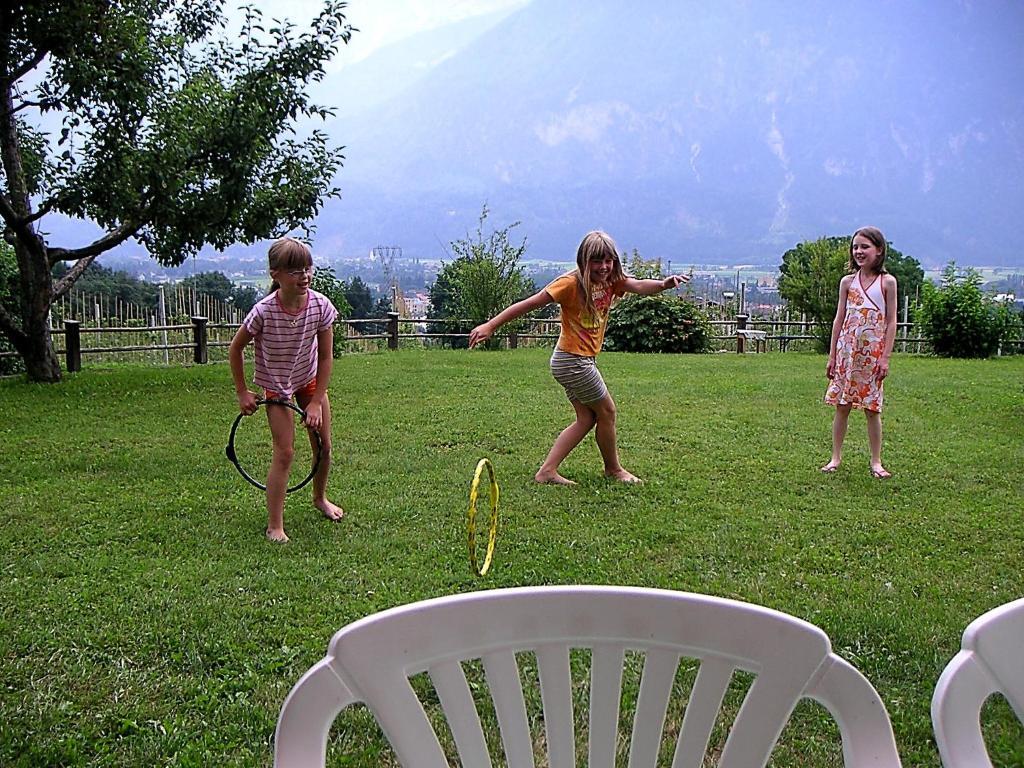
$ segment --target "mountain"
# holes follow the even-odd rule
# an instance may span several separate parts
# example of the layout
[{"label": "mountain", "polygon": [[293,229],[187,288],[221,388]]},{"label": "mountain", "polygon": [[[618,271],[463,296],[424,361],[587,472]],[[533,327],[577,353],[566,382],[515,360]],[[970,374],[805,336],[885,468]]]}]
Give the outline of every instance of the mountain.
[{"label": "mountain", "polygon": [[357,255],[377,244],[402,245],[407,255],[442,256],[447,243],[473,229],[485,201],[495,227],[521,220],[531,258],[571,259],[583,233],[604,228],[625,248],[683,263],[778,263],[784,250],[805,239],[850,232],[861,224],[879,225],[898,249],[932,268],[954,258],[960,264],[1024,266],[1017,244],[1016,218],[1024,202],[1024,45],[1024,6],[1012,0],[973,3],[950,0],[879,0],[841,4],[823,0],[760,2],[752,0],[612,2],[608,0],[536,0],[496,21],[404,42],[405,54],[434,38],[437,55],[417,57],[428,66],[384,70],[383,63],[404,61],[398,50],[383,50],[363,63],[366,71],[378,71],[377,98],[370,100],[352,85],[325,84],[339,101],[339,115],[328,127],[348,156],[337,180],[344,197],[329,203],[318,219],[318,249]]},{"label": "mountain", "polygon": [[334,104],[340,113],[349,117],[365,114],[382,103],[394,99],[445,60],[469,45],[508,15],[508,10],[474,16],[405,38],[358,62],[347,64],[311,90],[312,100],[325,104]]}]

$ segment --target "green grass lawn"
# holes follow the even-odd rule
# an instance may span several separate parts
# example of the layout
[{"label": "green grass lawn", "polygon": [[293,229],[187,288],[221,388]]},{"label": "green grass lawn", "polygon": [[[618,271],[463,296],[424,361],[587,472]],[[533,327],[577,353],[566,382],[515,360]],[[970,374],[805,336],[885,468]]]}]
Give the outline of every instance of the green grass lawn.
[{"label": "green grass lawn", "polygon": [[[0,381],[0,506],[4,535],[0,608],[3,687],[0,696],[0,765],[270,765],[276,715],[291,685],[324,654],[332,632],[365,614],[414,600],[476,589],[560,583],[628,584],[686,590],[752,601],[799,616],[824,628],[837,650],[867,676],[886,701],[905,766],[939,766],[929,718],[930,695],[966,624],[982,612],[1024,594],[1024,357],[965,362],[896,355],[887,387],[884,460],[895,476],[887,482],[869,478],[864,418],[852,415],[844,466],[832,477],[816,471],[829,456],[831,410],[823,405],[825,358],[808,354],[672,356],[602,355],[601,368],[619,407],[619,442],[624,465],[648,482],[633,488],[605,481],[592,437],[567,459],[562,472],[580,482],[576,488],[537,486],[531,479],[556,433],[570,421],[571,409],[547,371],[545,349],[492,352],[414,350],[347,356],[336,361],[330,392],[335,415],[332,495],[349,513],[342,524],[330,524],[312,511],[306,490],[289,497],[285,518],[291,544],[266,544],[263,496],[238,476],[222,452],[236,407],[227,367],[91,367],[56,386]],[[471,574],[464,539],[468,490],[476,461],[490,456],[501,486],[501,527],[492,571],[482,580]],[[784,732],[774,765],[840,765],[836,731],[822,708],[806,703]],[[996,765],[1024,765],[1024,733],[1003,700],[986,707],[987,732]],[[337,731],[335,751],[352,750],[358,757],[332,765],[388,765],[365,715],[354,714]]]}]

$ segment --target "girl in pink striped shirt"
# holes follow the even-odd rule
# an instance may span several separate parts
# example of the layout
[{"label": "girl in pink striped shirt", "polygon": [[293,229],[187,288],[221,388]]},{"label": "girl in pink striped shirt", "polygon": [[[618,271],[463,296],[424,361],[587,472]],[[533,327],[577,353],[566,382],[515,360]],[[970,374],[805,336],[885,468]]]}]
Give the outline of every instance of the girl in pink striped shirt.
[{"label": "girl in pink striped shirt", "polygon": [[[320,463],[313,481],[313,503],[327,519],[334,521],[342,519],[343,509],[326,498],[326,489],[331,460],[331,410],[327,392],[333,363],[333,324],[338,311],[323,294],[309,289],[313,271],[311,252],[308,245],[287,237],[276,241],[269,250],[269,269],[272,279],[271,293],[254,306],[234,336],[229,349],[229,359],[240,410],[248,415],[257,409],[257,395],[248,389],[245,380],[243,350],[250,342],[254,342],[255,356],[254,383],[264,390],[263,399],[294,399],[305,412],[305,426],[321,433]],[[288,542],[283,525],[283,511],[289,473],[294,453],[294,422],[290,409],[269,406],[266,410],[273,441],[273,455],[266,482],[268,521],[266,537],[275,542]],[[316,451],[316,439],[310,434],[311,444]]]}]

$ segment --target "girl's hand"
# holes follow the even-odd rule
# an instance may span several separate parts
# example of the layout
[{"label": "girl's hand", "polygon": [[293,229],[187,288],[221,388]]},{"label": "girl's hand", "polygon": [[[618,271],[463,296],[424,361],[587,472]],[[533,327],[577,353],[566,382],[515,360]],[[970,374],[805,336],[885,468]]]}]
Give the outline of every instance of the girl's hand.
[{"label": "girl's hand", "polygon": [[241,413],[248,416],[255,412],[257,408],[257,399],[254,393],[248,390],[244,390],[244,391],[237,393],[237,397]]},{"label": "girl's hand", "polygon": [[485,322],[472,329],[469,339],[469,347],[472,348],[481,342],[485,341],[493,335],[493,328],[491,328],[489,322]]},{"label": "girl's hand", "polygon": [[826,375],[829,380],[834,379],[836,374],[836,362],[834,358],[830,357],[828,360],[826,370]]},{"label": "girl's hand", "polygon": [[690,275],[678,274],[676,275],[672,275],[666,278],[663,282],[663,290],[669,290],[677,287],[682,283],[687,283],[690,279]]},{"label": "girl's hand", "polygon": [[322,404],[319,402],[314,402],[310,401],[304,409],[305,415],[304,424],[311,429],[319,429],[322,423]]},{"label": "girl's hand", "polygon": [[889,367],[889,360],[882,358],[884,359],[880,359],[876,367],[876,378],[880,383],[888,375]]}]

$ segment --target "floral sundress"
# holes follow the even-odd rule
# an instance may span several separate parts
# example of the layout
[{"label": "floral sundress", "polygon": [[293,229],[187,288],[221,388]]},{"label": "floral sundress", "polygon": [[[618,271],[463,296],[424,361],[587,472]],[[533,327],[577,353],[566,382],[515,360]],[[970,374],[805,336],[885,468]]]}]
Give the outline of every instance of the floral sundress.
[{"label": "floral sundress", "polygon": [[884,349],[885,323],[885,299],[881,287],[881,274],[865,289],[859,272],[848,287],[845,318],[837,341],[835,360],[835,378],[830,381],[823,401],[829,405],[849,405],[871,411],[881,412],[883,404],[883,387],[876,375],[876,368]]}]

